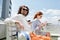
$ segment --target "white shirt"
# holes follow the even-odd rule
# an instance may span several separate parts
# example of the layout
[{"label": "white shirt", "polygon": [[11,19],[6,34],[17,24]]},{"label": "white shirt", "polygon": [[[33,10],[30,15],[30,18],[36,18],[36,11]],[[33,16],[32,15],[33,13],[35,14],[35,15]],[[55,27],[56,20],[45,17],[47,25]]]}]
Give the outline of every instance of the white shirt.
[{"label": "white shirt", "polygon": [[18,14],[13,17],[11,17],[11,19],[19,21],[23,24],[24,28],[24,31],[29,31],[27,32],[32,31],[30,26],[27,21],[26,22],[25,16],[22,15],[22,14]]}]

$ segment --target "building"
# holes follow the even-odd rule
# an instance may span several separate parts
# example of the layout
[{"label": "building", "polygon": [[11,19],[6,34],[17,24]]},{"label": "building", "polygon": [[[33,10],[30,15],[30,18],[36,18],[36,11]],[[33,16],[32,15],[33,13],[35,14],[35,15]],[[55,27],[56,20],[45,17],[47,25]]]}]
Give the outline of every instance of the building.
[{"label": "building", "polygon": [[11,16],[11,11],[12,7],[11,9],[12,4],[11,0],[3,0],[2,7],[1,19],[2,17],[4,19]]},{"label": "building", "polygon": [[6,31],[5,22],[4,24],[3,20],[11,16],[11,8],[12,10],[11,6],[12,8],[12,4],[11,0],[0,0],[0,39],[3,40],[1,39],[6,37]]}]

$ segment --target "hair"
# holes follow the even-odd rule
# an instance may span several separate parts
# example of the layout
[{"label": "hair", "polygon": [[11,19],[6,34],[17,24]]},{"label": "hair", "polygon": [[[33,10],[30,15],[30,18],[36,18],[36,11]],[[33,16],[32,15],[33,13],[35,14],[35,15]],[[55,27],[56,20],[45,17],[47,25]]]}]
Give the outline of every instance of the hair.
[{"label": "hair", "polygon": [[20,6],[17,14],[22,14],[21,11],[21,9],[24,7],[28,9],[26,10],[28,10],[26,15],[28,15],[29,11],[29,8],[27,6],[23,5],[24,6]]},{"label": "hair", "polygon": [[39,12],[36,13],[34,17],[34,19],[38,17],[37,16],[43,15],[43,13],[39,11]]}]

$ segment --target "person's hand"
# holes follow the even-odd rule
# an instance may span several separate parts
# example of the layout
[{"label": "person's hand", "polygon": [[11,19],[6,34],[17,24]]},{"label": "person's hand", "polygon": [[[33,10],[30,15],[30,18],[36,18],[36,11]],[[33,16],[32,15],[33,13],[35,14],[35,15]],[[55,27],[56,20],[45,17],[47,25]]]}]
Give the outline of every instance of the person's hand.
[{"label": "person's hand", "polygon": [[43,23],[41,23],[41,26],[46,26],[47,22],[47,21]]},{"label": "person's hand", "polygon": [[43,26],[45,26],[45,23],[40,24]]}]

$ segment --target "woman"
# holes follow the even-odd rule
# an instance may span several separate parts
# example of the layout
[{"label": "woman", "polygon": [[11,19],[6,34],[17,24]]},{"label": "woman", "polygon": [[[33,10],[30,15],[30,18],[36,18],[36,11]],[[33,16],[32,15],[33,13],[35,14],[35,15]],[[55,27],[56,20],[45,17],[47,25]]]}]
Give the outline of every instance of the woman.
[{"label": "woman", "polygon": [[[19,7],[19,9],[17,15],[16,15],[12,17],[9,20],[5,20],[5,23],[9,23],[10,24],[10,23],[13,23],[17,25],[17,27],[15,27],[17,29],[16,35],[17,35],[18,38],[19,40],[21,39],[22,35],[24,36],[25,35],[27,39],[29,39],[29,35],[28,34],[31,31],[31,28],[30,25],[28,23],[25,18],[28,14],[29,13],[29,8],[26,6],[25,5]],[[7,34],[9,34],[8,32],[10,31],[7,32]],[[10,27],[11,25],[9,26]],[[12,31],[14,31],[12,30]],[[15,34],[14,35],[15,35]],[[20,35],[21,34],[21,35]],[[8,37],[7,37],[8,38]],[[7,40],[8,40],[8,39]]]},{"label": "woman", "polygon": [[35,21],[32,22],[32,28],[35,33],[39,35],[45,35],[46,37],[46,35],[50,36],[48,32],[43,32],[41,31],[43,26],[45,26],[45,23],[41,23],[40,19],[42,18],[43,13],[41,12],[37,12],[34,17]]},{"label": "woman", "polygon": [[17,21],[14,22],[18,25],[18,29],[21,29],[18,31],[31,31],[29,30],[30,28],[30,27],[25,18],[29,13],[29,8],[27,6],[23,5],[22,7],[21,5],[16,16],[10,18]]}]

